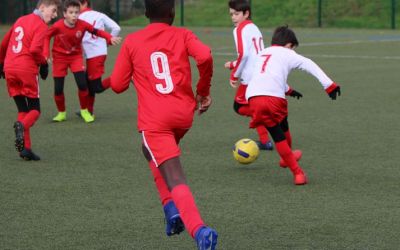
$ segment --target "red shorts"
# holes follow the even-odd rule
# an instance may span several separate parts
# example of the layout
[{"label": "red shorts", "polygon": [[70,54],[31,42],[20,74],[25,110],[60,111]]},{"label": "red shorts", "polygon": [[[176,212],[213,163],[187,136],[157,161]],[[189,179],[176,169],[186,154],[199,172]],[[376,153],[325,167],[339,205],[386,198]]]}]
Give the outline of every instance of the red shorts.
[{"label": "red shorts", "polygon": [[91,58],[86,60],[87,72],[89,81],[90,80],[92,80],[100,78],[104,73],[104,66],[106,58],[106,55],[102,55],[104,56],[99,56]]},{"label": "red shorts", "polygon": [[247,85],[240,84],[237,90],[234,101],[240,104],[248,104],[247,99],[246,101],[245,95],[247,87]]},{"label": "red shorts", "polygon": [[5,74],[6,78],[7,86],[9,94],[12,97],[16,96],[21,95],[31,98],[39,98],[39,89],[38,74],[20,71],[8,70]]},{"label": "red shorts", "polygon": [[84,71],[86,69],[85,68],[82,55],[76,55],[72,56],[53,57],[53,77],[66,77],[68,68],[70,68],[70,69],[73,73],[76,72]]},{"label": "red shorts", "polygon": [[270,96],[257,96],[249,98],[249,103],[252,114],[252,119],[250,122],[250,128],[254,128],[263,125],[267,127],[273,127],[281,123],[284,118],[287,117],[288,113],[287,104],[287,100],[282,98]]},{"label": "red shorts", "polygon": [[151,156],[157,167],[159,166],[167,160],[179,156],[181,152],[178,145],[180,140],[181,140],[188,130],[189,129],[176,129],[174,130],[152,131],[141,131],[142,135],[143,143],[150,153]]}]

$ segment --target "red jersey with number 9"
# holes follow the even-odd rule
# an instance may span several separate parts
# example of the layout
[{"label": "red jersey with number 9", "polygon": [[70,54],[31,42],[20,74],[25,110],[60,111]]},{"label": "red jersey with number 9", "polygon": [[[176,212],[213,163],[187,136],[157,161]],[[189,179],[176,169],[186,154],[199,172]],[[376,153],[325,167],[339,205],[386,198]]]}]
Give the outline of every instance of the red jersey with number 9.
[{"label": "red jersey with number 9", "polygon": [[4,63],[4,71],[12,70],[16,70],[25,72],[38,73],[38,66],[46,62],[43,54],[43,50],[45,35],[48,27],[42,19],[37,15],[32,13],[28,15],[20,17],[14,24],[5,36],[2,42],[0,50],[0,63]]},{"label": "red jersey with number 9", "polygon": [[152,23],[143,29],[129,35],[125,40],[118,55],[111,79],[111,88],[118,93],[127,89],[132,79],[136,89],[138,100],[138,127],[139,131],[148,130],[158,130],[180,128],[191,128],[196,104],[192,88],[191,70],[189,57],[193,57],[196,62],[199,73],[199,78],[196,91],[200,96],[208,96],[213,69],[213,62],[210,48],[202,43],[189,29],[175,27],[164,23]]}]

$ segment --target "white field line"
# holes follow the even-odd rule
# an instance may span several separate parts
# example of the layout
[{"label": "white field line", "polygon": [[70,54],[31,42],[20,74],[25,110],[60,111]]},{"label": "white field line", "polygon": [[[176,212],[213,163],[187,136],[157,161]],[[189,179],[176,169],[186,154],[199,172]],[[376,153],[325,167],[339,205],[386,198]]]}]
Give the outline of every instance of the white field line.
[{"label": "white field line", "polygon": [[[354,59],[364,59],[369,60],[373,59],[390,60],[400,60],[400,56],[366,56],[346,55],[337,55],[319,54],[301,54],[307,57],[311,57],[318,58],[318,57],[325,58]],[[236,56],[238,55],[235,53],[229,53],[217,52],[213,52],[213,55],[220,56],[225,56],[229,57]]]},{"label": "white field line", "polygon": [[[338,55],[318,54],[304,54],[304,56],[311,57],[333,58],[352,59],[364,59],[368,60],[372,59],[395,60],[400,60],[400,56],[368,56],[346,55]],[[307,43],[301,44],[302,47],[311,46],[315,46],[338,45],[346,45],[363,43],[378,42],[395,42],[400,41],[400,40],[388,39],[386,40],[379,40],[369,41],[361,40],[342,42],[335,42],[313,43]],[[237,53],[227,52],[217,52],[219,51],[229,49],[226,47],[223,48],[213,49],[213,55],[220,56],[227,56],[231,57],[233,56],[237,56]]]}]

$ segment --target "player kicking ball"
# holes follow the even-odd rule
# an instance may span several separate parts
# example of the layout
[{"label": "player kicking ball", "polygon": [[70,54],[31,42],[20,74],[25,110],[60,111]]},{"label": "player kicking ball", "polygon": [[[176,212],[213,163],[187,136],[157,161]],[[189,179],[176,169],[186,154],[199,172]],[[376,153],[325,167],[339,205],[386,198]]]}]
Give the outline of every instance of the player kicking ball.
[{"label": "player kicking ball", "polygon": [[113,37],[105,31],[97,29],[92,25],[84,21],[78,19],[80,11],[80,2],[77,0],[67,0],[64,2],[63,13],[64,18],[57,21],[49,30],[46,37],[45,56],[50,61],[50,55],[49,51],[51,37],[55,37],[52,50],[53,73],[54,83],[54,99],[57,107],[58,113],[52,120],[58,122],[65,121],[67,117],[65,105],[64,86],[64,81],[67,74],[68,68],[72,71],[78,88],[78,93],[80,105],[80,114],[84,121],[88,123],[95,121],[93,117],[88,110],[88,89],[84,63],[82,53],[82,40],[86,32],[104,38],[109,45],[115,45],[121,42],[121,37]]},{"label": "player kicking ball", "polygon": [[335,100],[340,93],[340,86],[335,83],[324,73],[320,67],[311,60],[296,53],[294,50],[299,44],[294,32],[286,26],[280,26],[274,31],[271,43],[271,46],[261,51],[258,56],[254,65],[253,76],[247,87],[246,94],[246,98],[249,102],[250,108],[252,112],[252,119],[250,123],[250,127],[265,126],[274,140],[277,151],[281,158],[280,165],[283,167],[288,167],[294,175],[294,184],[299,185],[303,185],[307,183],[307,177],[297,161],[301,158],[301,150],[293,151],[291,150],[292,141],[287,118],[288,114],[287,101],[285,97],[286,82],[290,72],[295,69],[300,69],[305,71],[317,78],[331,99]]},{"label": "player kicking ball", "polygon": [[30,129],[38,119],[40,114],[39,84],[38,73],[44,81],[48,74],[48,68],[46,60],[43,54],[44,38],[48,28],[47,24],[53,19],[57,17],[58,0],[39,0],[33,13],[20,17],[6,34],[1,44],[0,51],[0,78],[5,78],[7,83],[7,87],[9,94],[14,100],[18,110],[17,120],[14,124],[15,136],[15,146],[21,158],[25,160],[32,160],[37,161],[41,158],[32,151],[31,146]]},{"label": "player kicking ball", "polygon": [[[123,44],[117,58],[115,67],[110,78],[112,88],[115,92],[120,93],[128,89],[129,85],[132,80],[138,95],[138,128],[142,136],[143,152],[151,168],[164,210],[167,222],[166,235],[179,234],[185,227],[196,242],[198,250],[215,249],[217,242],[217,232],[203,222],[191,191],[187,183],[180,160],[180,153],[179,143],[192,125],[195,110],[198,110],[200,114],[206,111],[211,104],[210,86],[213,69],[213,61],[210,48],[204,44],[189,30],[172,26],[175,15],[175,0],[145,0],[145,13],[151,23],[143,29],[129,35]],[[189,57],[193,57],[199,71],[199,77],[195,96],[192,89],[191,70]]]}]

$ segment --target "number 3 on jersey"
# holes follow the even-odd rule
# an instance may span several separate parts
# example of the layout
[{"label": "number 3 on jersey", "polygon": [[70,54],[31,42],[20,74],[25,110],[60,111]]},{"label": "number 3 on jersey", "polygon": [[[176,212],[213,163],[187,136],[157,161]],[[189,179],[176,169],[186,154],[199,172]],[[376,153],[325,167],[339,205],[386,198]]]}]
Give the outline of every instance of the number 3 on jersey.
[{"label": "number 3 on jersey", "polygon": [[20,26],[19,26],[15,28],[14,32],[18,33],[17,34],[16,38],[15,36],[15,40],[17,43],[16,47],[14,44],[12,47],[12,51],[17,54],[17,53],[21,52],[23,44],[22,45],[22,40],[24,36],[24,31],[22,27]]},{"label": "number 3 on jersey", "polygon": [[170,72],[170,70],[167,56],[165,53],[161,52],[153,52],[150,57],[152,66],[153,73],[156,78],[160,80],[164,80],[165,84],[159,83],[156,84],[156,90],[162,94],[168,94],[172,92],[174,88],[174,86]]}]

